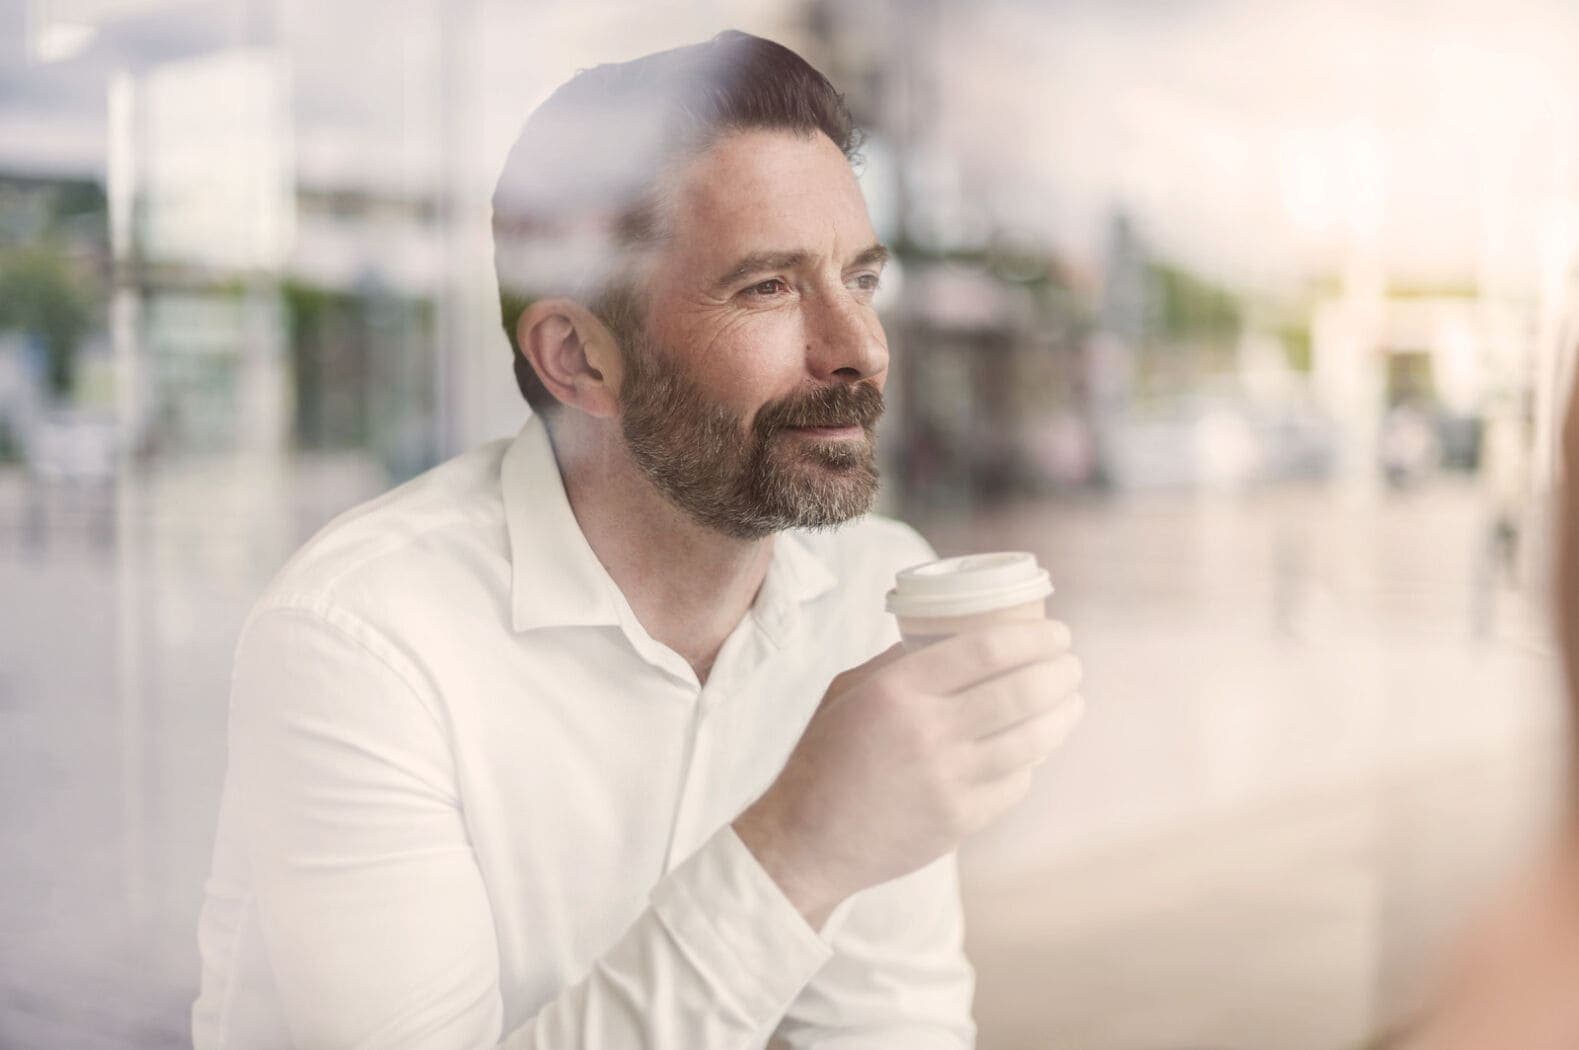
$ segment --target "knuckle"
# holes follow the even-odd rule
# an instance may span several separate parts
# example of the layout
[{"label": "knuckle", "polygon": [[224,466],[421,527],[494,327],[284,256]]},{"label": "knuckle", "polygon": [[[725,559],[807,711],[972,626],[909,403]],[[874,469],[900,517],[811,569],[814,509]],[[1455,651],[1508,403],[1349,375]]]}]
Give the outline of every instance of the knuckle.
[{"label": "knuckle", "polygon": [[997,667],[1006,661],[1005,645],[999,633],[989,630],[978,633],[973,640],[971,655],[978,664],[987,667]]}]

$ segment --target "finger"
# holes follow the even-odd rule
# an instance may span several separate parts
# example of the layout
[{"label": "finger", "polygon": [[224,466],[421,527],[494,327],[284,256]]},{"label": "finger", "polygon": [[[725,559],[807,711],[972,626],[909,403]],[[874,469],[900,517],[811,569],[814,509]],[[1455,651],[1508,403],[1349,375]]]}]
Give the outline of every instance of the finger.
[{"label": "finger", "polygon": [[903,686],[937,695],[955,693],[979,682],[1025,664],[1051,659],[1070,648],[1070,630],[1060,621],[1036,620],[998,623],[965,632],[904,656],[892,669]]},{"label": "finger", "polygon": [[1069,737],[1083,717],[1085,706],[1083,697],[1077,692],[1049,710],[1029,718],[996,734],[977,741],[972,765],[977,779],[994,779],[1041,764]]},{"label": "finger", "polygon": [[1067,652],[1051,660],[1028,664],[971,687],[951,697],[953,711],[962,732],[973,738],[985,737],[1054,707],[1078,689],[1083,673],[1079,658]]},{"label": "finger", "polygon": [[983,816],[978,822],[978,828],[1024,800],[1034,779],[1034,770],[1027,766],[1010,772],[993,780],[978,785],[979,811]]}]

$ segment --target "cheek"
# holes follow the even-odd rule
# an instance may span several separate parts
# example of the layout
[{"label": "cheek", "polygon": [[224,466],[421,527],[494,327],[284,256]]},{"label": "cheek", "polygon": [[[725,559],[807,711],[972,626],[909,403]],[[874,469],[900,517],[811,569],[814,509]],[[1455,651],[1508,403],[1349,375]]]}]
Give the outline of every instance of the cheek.
[{"label": "cheek", "polygon": [[697,373],[716,389],[727,390],[745,399],[760,397],[764,388],[793,387],[804,370],[805,332],[797,311],[785,310],[757,314],[736,319],[716,333],[697,359]]},{"label": "cheek", "polygon": [[739,319],[733,334],[739,340],[755,348],[758,354],[783,356],[803,351],[806,335],[805,320],[800,310],[790,306],[744,315]]}]

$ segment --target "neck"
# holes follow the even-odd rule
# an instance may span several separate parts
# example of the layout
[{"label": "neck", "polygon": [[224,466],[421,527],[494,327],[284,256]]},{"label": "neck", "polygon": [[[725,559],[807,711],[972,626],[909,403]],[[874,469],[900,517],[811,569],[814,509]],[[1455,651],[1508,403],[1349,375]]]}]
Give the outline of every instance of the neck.
[{"label": "neck", "polygon": [[772,536],[752,540],[729,537],[700,524],[665,498],[630,460],[617,434],[590,432],[561,419],[550,433],[571,508],[592,550],[619,587],[645,631],[686,659],[704,681],[720,647],[751,607],[763,580],[772,554]]}]

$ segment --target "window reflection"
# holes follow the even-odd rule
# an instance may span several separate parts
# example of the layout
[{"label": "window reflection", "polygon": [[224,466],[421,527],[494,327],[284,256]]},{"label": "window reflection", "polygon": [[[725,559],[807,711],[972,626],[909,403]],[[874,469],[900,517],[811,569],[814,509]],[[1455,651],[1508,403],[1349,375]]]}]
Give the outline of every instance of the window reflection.
[{"label": "window reflection", "polygon": [[[1023,547],[1053,569],[1057,608],[1079,631],[1091,681],[1090,725],[1027,805],[969,856],[984,1045],[1162,1046],[1224,1038],[1191,1004],[1268,1003],[1264,1037],[1321,1028],[1326,1046],[1358,1041],[1409,996],[1416,968],[1461,901],[1527,842],[1550,794],[1555,696],[1544,606],[1553,433],[1579,327],[1578,17],[1563,4],[1469,5],[1424,28],[1403,4],[1040,5],[1022,2],[716,3],[660,12],[628,4],[194,2],[32,0],[6,17],[22,42],[0,111],[0,525],[0,711],[22,723],[0,765],[17,771],[0,835],[24,857],[18,891],[0,906],[0,985],[61,1006],[39,1045],[72,1029],[68,1007],[91,974],[128,990],[117,1031],[179,1032],[192,981],[191,925],[218,802],[229,651],[250,599],[293,548],[337,512],[521,422],[492,280],[488,192],[522,115],[576,68],[704,37],[731,23],[792,43],[846,91],[869,133],[861,176],[880,235],[896,252],[881,302],[896,359],[884,440],[884,508],[920,527],[944,553]],[[1247,954],[1246,979],[1200,979],[1224,937],[1252,919],[1255,929],[1324,941],[1294,959]],[[33,965],[60,894],[109,948]],[[1025,975],[1068,990],[1054,1004]]]}]

